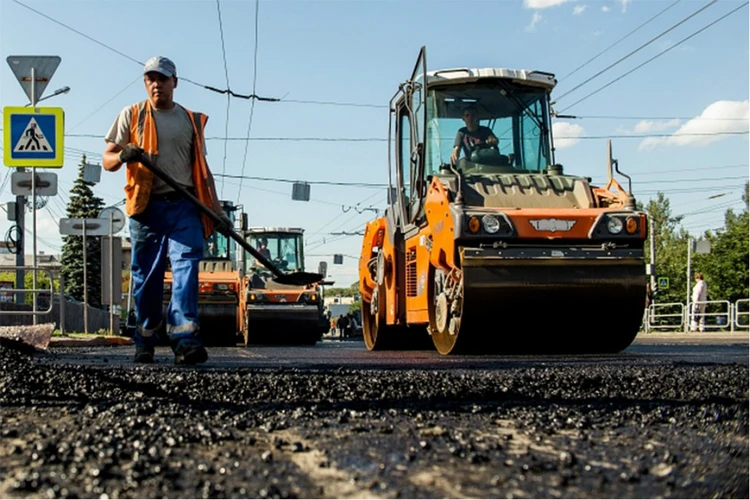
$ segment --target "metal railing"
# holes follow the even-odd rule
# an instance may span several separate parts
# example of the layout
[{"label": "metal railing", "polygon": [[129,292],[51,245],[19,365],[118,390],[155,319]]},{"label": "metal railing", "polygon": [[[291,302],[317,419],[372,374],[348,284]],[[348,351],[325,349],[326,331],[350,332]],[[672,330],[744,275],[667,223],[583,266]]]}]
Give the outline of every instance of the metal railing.
[{"label": "metal railing", "polygon": [[[14,288],[7,288],[0,290],[0,292],[22,297],[27,293],[32,294],[32,310],[28,311],[22,310],[0,310],[0,315],[28,315],[33,316],[33,323],[36,324],[37,317],[49,314],[53,312],[55,297],[54,286],[55,272],[49,268],[37,266],[0,266],[0,271],[21,271],[25,272],[29,271],[39,273],[46,273],[49,278],[49,287],[40,289]],[[60,320],[59,329],[64,333],[65,317],[64,296],[64,287],[63,278],[61,274],[59,287],[60,315]],[[48,294],[49,301],[48,308],[44,310],[38,310],[37,306],[39,302],[39,295],[44,293]]]},{"label": "metal railing", "polygon": [[705,331],[731,331],[729,332],[748,330],[750,325],[750,299],[739,299],[733,304],[726,300],[697,302],[686,305],[681,303],[652,303],[644,313],[643,328],[645,332],[670,330],[675,331],[689,331],[694,314],[694,305],[706,305],[703,314]]},{"label": "metal railing", "polygon": [[685,306],[681,303],[651,303],[647,311],[645,325],[645,331],[649,332],[653,330],[672,330],[679,331],[683,329],[683,324],[685,316]]},{"label": "metal railing", "polygon": [[750,299],[738,299],[734,305],[733,328],[741,330],[750,329]]}]

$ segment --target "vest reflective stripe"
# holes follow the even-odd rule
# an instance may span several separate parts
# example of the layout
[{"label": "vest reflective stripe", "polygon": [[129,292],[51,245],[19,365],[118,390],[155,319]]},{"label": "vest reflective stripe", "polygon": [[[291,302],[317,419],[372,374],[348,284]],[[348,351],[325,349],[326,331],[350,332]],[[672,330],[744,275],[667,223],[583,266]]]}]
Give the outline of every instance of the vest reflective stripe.
[{"label": "vest reflective stripe", "polygon": [[[203,151],[204,138],[203,133],[208,117],[201,113],[193,112],[183,108],[187,112],[193,127],[193,154],[192,177],[197,196],[200,201],[209,207],[213,208],[213,200],[207,182],[209,174]],[[153,173],[146,167],[140,163],[127,163],[126,176],[126,212],[130,216],[143,212],[147,207],[153,182]],[[143,149],[145,153],[153,157],[158,155],[158,140],[156,127],[150,102],[146,100],[132,106],[130,131],[132,143],[136,144]],[[209,236],[213,230],[213,223],[207,216],[201,215],[205,237]]]}]

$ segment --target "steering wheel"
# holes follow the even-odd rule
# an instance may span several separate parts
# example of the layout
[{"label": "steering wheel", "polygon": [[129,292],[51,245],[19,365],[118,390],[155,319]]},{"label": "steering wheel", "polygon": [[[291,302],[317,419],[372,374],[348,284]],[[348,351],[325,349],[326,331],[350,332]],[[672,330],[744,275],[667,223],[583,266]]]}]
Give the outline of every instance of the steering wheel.
[{"label": "steering wheel", "polygon": [[273,264],[276,265],[279,269],[284,270],[288,267],[288,262],[282,258],[274,258],[276,259],[272,259]]},{"label": "steering wheel", "polygon": [[484,141],[473,144],[470,148],[471,152],[482,150],[495,148],[495,145],[490,144],[485,141]]}]

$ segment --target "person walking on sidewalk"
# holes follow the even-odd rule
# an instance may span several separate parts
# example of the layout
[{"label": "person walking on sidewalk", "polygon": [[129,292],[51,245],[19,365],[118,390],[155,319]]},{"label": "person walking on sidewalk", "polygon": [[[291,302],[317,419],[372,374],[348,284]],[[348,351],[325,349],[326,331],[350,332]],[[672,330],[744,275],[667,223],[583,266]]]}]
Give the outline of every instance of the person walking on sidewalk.
[{"label": "person walking on sidewalk", "polygon": [[707,297],[707,285],[701,273],[695,273],[695,278],[696,282],[693,288],[691,302],[692,302],[691,317],[690,331],[694,331],[698,330],[701,332],[705,332],[705,313]]},{"label": "person walking on sidewalk", "polygon": [[199,262],[203,256],[204,239],[214,231],[213,223],[191,203],[150,171],[139,160],[145,156],[179,184],[220,215],[222,222],[220,229],[233,227],[218,201],[214,180],[206,161],[204,130],[208,117],[201,113],[190,111],[174,101],[174,89],[179,85],[175,64],[167,57],[157,56],[146,61],[143,71],[147,99],[123,108],[105,137],[107,144],[102,159],[104,170],[116,171],[126,162],[126,211],[129,216],[132,245],[131,271],[137,328],[134,337],[136,363],[153,363],[158,332],[163,326],[162,309],[164,276],[168,254],[173,275],[172,295],[166,314],[166,329],[177,364],[193,364],[206,362],[208,355],[199,336],[198,309],[198,280]]}]

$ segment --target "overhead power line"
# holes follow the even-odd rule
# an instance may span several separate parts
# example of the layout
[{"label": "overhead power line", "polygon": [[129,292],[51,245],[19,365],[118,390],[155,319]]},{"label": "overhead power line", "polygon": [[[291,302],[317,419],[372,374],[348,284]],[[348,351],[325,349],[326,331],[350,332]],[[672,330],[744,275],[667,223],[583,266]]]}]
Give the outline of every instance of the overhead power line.
[{"label": "overhead power line", "polygon": [[216,177],[239,179],[266,181],[289,183],[305,182],[305,183],[313,185],[322,185],[345,186],[359,187],[376,188],[380,189],[389,186],[386,184],[369,183],[355,182],[327,181],[312,181],[308,180],[302,181],[298,179],[292,179],[252,176],[246,176],[226,174],[217,174]]},{"label": "overhead power line", "polygon": [[[220,0],[216,0],[216,4],[218,17],[218,21],[221,43],[223,63],[224,65],[225,78],[227,89],[231,88],[229,77],[226,53],[223,27],[220,4]],[[225,136],[229,136],[229,123],[230,117],[231,97],[229,93],[227,93],[227,101],[225,123]],[[226,169],[227,153],[228,141],[224,140],[224,147],[222,169],[222,173],[225,173]],[[221,193],[223,198],[223,192],[224,184],[222,180]]]},{"label": "overhead power line", "polygon": [[719,0],[711,0],[710,2],[699,9],[664,31],[659,34],[629,53],[587,79],[558,97],[554,101],[558,101],[581,87],[619,64],[673,30],[701,12],[717,2]]},{"label": "overhead power line", "polygon": [[330,101],[303,100],[287,99],[282,97],[278,102],[287,103],[309,104],[320,105],[328,105],[337,106],[352,107],[375,108],[386,109],[390,107],[388,105],[384,105],[361,103],[340,102]]},{"label": "overhead power line", "polygon": [[[145,66],[143,62],[120,51],[82,32],[43,13],[38,10],[26,5],[18,0],[12,0],[17,4],[77,34],[125,58],[141,66]],[[254,95],[244,95],[236,93],[228,89],[223,90],[197,82],[183,76],[179,76],[180,80],[190,83],[197,86],[202,87],[208,90],[220,93],[227,93],[235,97],[250,99],[254,99],[266,101],[279,101],[275,98],[267,98]]]},{"label": "overhead power line", "polygon": [[[228,137],[213,136],[204,138],[207,142],[216,140],[225,141],[278,142],[387,142],[388,138],[355,138],[333,137]],[[721,131],[723,132],[687,133],[677,133],[629,134],[594,136],[555,136],[555,139],[579,139],[583,140],[592,139],[628,139],[672,137],[711,136],[734,135],[747,135],[748,131]],[[101,138],[101,134],[65,134],[65,137],[76,138]],[[91,153],[100,156],[100,153]]]},{"label": "overhead power line", "polygon": [[559,82],[572,75],[595,60],[602,55],[638,31],[645,26],[681,1],[682,0],[677,0],[649,19],[641,24],[633,30],[585,62],[563,77],[558,80]]},{"label": "overhead power line", "polygon": [[731,118],[715,117],[717,118],[698,116],[622,116],[600,115],[570,115],[559,118],[572,119],[606,119],[629,120],[662,120],[666,121],[671,120],[694,120],[717,121],[738,121],[747,122],[748,118]]},{"label": "overhead power line", "polygon": [[707,25],[664,50],[627,72],[623,74],[594,91],[585,96],[564,109],[561,112],[571,108],[601,91],[625,77],[633,73],[647,64],[692,38],[748,5],[749,2],[746,2],[715,20]]},{"label": "overhead power line", "polygon": [[[257,76],[258,45],[259,19],[259,0],[256,0],[255,9],[255,32],[253,56],[253,76],[252,93],[256,94]],[[250,137],[253,121],[255,104],[256,100],[254,98],[251,102],[247,129],[246,132],[246,138]],[[249,141],[246,141],[244,149],[241,171],[241,176],[244,176],[246,166],[249,143]],[[238,188],[237,201],[239,204],[239,198],[242,191],[242,177]]]},{"label": "overhead power line", "polygon": [[138,75],[137,77],[126,86],[119,91],[111,98],[105,102],[103,104],[93,111],[83,119],[71,127],[66,130],[72,131],[86,121],[92,116],[98,112],[128,89],[134,84],[142,79],[142,75]]}]

